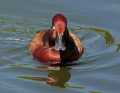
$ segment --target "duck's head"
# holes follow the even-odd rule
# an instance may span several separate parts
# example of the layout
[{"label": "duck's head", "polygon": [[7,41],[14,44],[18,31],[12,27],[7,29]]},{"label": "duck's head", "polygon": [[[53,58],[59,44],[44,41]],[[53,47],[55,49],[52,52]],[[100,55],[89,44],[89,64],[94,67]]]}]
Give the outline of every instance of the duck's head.
[{"label": "duck's head", "polygon": [[57,50],[62,50],[60,49],[64,50],[65,48],[62,43],[64,43],[62,41],[62,37],[63,37],[65,30],[66,32],[67,26],[67,18],[62,14],[57,14],[53,16],[52,21],[52,31],[51,29],[52,33],[52,37],[56,39],[56,41],[55,46]]},{"label": "duck's head", "polygon": [[59,14],[54,15],[52,19],[52,26],[54,30],[55,28],[55,31],[59,33],[63,33],[65,30],[67,26],[67,19],[64,15],[59,13]]}]

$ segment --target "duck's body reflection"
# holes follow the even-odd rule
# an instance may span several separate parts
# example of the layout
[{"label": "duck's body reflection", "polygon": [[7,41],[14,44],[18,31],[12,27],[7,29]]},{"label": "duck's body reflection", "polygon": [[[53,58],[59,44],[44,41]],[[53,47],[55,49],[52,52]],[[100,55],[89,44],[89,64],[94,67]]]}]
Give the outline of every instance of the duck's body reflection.
[{"label": "duck's body reflection", "polygon": [[69,69],[64,67],[61,67],[60,70],[53,70],[49,71],[48,75],[47,84],[61,87],[66,87],[64,86],[66,82],[70,79],[71,76],[69,72]]},{"label": "duck's body reflection", "polygon": [[20,76],[20,78],[31,80],[39,81],[43,81],[47,83],[45,84],[48,84],[52,86],[56,86],[59,87],[64,88],[67,81],[69,81],[69,80],[71,76],[69,70],[69,68],[67,67],[38,67],[34,69],[42,71],[45,70],[43,71],[48,71],[48,76],[47,77],[43,77],[31,76]]}]

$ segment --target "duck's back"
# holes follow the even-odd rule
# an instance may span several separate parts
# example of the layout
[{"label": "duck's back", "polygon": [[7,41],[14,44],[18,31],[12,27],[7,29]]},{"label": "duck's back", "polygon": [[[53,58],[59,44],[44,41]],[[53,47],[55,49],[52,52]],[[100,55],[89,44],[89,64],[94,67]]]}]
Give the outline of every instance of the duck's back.
[{"label": "duck's back", "polygon": [[31,53],[32,53],[38,48],[44,45],[44,41],[43,38],[46,32],[47,31],[38,31],[32,39],[30,43],[28,44],[28,48]]},{"label": "duck's back", "polygon": [[67,39],[66,39],[65,43],[66,45],[66,49],[64,51],[60,51],[61,62],[63,63],[76,61],[77,60],[81,57],[84,51],[84,48],[79,37],[73,33],[71,32],[69,32],[69,36],[71,36]]}]

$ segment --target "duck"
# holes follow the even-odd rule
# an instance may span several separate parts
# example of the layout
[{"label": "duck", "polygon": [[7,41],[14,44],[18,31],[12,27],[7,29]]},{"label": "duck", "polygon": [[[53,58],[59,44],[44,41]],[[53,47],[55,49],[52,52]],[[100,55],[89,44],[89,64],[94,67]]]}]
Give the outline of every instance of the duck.
[{"label": "duck", "polygon": [[31,40],[28,45],[28,49],[35,60],[36,60],[42,63],[47,64],[64,64],[76,61],[82,56],[84,52],[84,48],[79,36],[75,35],[73,32],[69,32],[68,27],[68,21],[66,17],[66,16],[63,15],[65,14],[57,13],[52,18],[51,26],[50,29],[41,30],[36,32],[36,33]]}]

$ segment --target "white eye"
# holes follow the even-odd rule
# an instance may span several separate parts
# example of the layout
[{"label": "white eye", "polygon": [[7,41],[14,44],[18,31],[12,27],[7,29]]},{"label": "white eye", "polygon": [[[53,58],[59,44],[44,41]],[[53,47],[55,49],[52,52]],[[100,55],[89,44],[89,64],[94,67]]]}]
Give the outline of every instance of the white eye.
[{"label": "white eye", "polygon": [[55,26],[54,25],[52,29],[55,30]]}]

